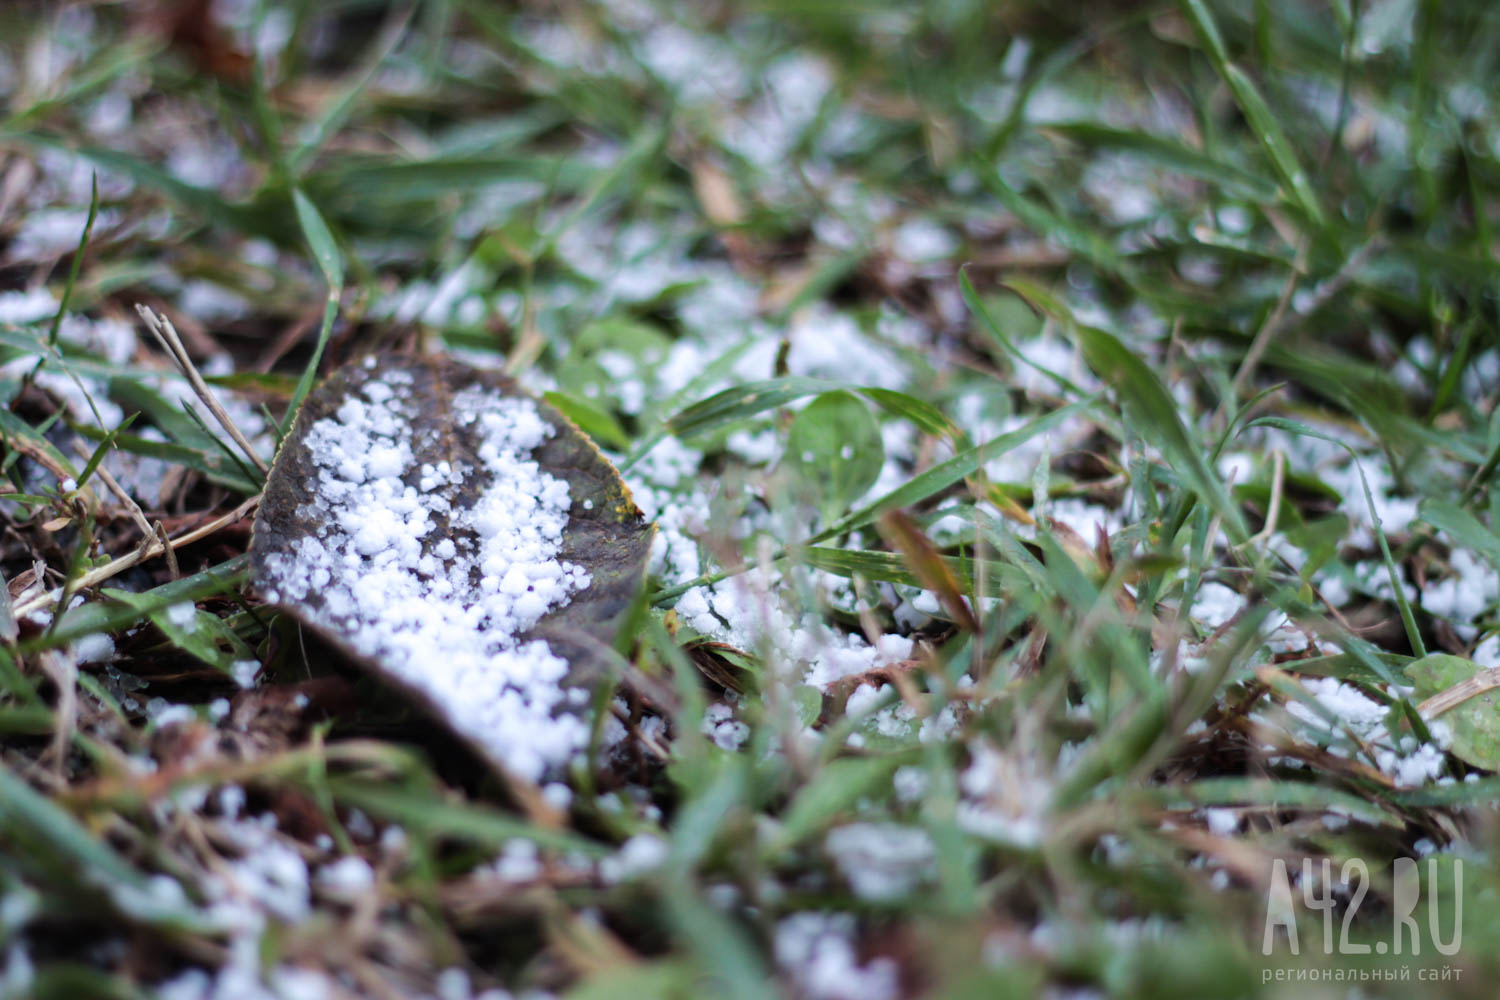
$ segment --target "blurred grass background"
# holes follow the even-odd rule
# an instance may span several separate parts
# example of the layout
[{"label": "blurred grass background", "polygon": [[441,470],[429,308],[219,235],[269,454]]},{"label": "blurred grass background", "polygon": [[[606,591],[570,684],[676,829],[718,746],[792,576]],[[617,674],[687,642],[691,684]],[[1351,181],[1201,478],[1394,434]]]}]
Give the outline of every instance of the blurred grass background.
[{"label": "blurred grass background", "polygon": [[[0,561],[14,610],[0,616],[0,996],[480,996],[485,989],[604,996],[1323,996],[1490,995],[1499,942],[1492,851],[1497,762],[1434,730],[1412,662],[1437,651],[1496,667],[1496,333],[1499,9],[1487,2],[877,3],[236,3],[15,3],[0,9],[0,324],[7,492]],[[155,531],[186,532],[254,497],[262,478],[203,414],[153,341],[135,336],[137,302],[162,310],[264,458],[319,372],[375,349],[419,346],[506,368],[568,413],[614,457],[661,531],[649,603],[622,641],[624,740],[566,777],[548,809],[492,780],[450,740],[257,601],[244,582],[244,520],[104,580],[94,577]],[[1353,942],[1390,942],[1391,858],[1463,862],[1463,947],[1455,957],[1340,954],[1298,888],[1302,948],[1261,952],[1274,859],[1367,863],[1369,898],[1336,897]],[[1493,709],[1474,698],[1471,725],[1491,733]]]}]

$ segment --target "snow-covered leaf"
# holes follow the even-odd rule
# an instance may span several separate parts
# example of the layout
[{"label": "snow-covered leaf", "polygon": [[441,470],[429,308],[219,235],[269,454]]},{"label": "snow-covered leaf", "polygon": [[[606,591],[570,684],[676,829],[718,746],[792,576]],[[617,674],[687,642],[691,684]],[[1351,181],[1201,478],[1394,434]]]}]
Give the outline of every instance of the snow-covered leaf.
[{"label": "snow-covered leaf", "polygon": [[386,679],[414,693],[463,738],[507,773],[532,781],[557,772],[589,739],[588,711],[604,650],[642,580],[652,532],[616,472],[585,436],[553,407],[527,396],[505,377],[442,358],[386,354],[344,367],[308,397],[273,467],[250,547],[254,579],[264,594]]}]

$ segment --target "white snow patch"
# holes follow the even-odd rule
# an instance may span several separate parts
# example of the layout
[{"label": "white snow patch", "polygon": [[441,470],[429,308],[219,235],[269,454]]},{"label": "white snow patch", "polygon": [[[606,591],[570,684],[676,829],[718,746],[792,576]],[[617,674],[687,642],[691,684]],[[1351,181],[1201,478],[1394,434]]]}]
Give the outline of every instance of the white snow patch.
[{"label": "white snow patch", "polygon": [[1364,747],[1373,749],[1374,763],[1402,787],[1412,787],[1424,784],[1440,776],[1446,764],[1444,749],[1451,740],[1451,729],[1440,720],[1429,726],[1435,743],[1420,743],[1409,734],[1394,742],[1384,722],[1391,709],[1365,695],[1352,685],[1329,678],[1302,678],[1301,684],[1335,720],[1332,725],[1310,706],[1292,700],[1286,704],[1287,712],[1295,719],[1306,725],[1332,753],[1352,757]]},{"label": "white snow patch", "polygon": [[707,707],[701,727],[701,731],[710,737],[719,748],[728,751],[737,751],[750,735],[749,726],[735,718],[733,708],[729,705],[717,701]]},{"label": "white snow patch", "polygon": [[1020,847],[1031,847],[1040,843],[1046,827],[1046,814],[1052,802],[1053,787],[1039,760],[1010,748],[1003,751],[982,740],[975,740],[970,746],[971,763],[960,776],[960,786],[964,796],[957,808],[957,820],[960,826],[977,836]]},{"label": "white snow patch", "polygon": [[852,823],[834,829],[827,834],[825,846],[839,870],[860,898],[872,901],[889,901],[904,897],[932,871],[936,853],[931,837],[924,830],[892,823]]}]

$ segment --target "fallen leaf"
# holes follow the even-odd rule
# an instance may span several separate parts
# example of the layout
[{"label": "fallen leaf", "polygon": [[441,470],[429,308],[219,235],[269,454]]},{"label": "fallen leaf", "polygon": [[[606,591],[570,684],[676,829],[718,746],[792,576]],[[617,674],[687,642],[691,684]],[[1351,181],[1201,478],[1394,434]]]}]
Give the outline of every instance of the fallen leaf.
[{"label": "fallen leaf", "polygon": [[393,354],[364,359],[338,371],[306,399],[271,471],[251,541],[252,572],[260,591],[380,677],[409,691],[504,774],[534,782],[557,774],[590,740],[589,710],[615,628],[641,585],[653,534],[618,474],[592,443],[556,409],[523,393],[510,378],[444,358]]}]

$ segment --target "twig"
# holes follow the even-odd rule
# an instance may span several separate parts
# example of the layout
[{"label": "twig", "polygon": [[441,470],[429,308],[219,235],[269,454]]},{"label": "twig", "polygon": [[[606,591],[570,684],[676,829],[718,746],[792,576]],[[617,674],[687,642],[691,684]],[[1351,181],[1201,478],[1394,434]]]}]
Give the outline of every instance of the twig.
[{"label": "twig", "polygon": [[1249,547],[1269,539],[1276,533],[1283,496],[1285,472],[1285,454],[1278,448],[1273,453],[1273,474],[1268,512],[1262,530],[1242,544]]},{"label": "twig", "polygon": [[[137,502],[118,482],[102,463],[96,467],[95,472],[110,490],[124,505],[132,519],[141,530],[143,536],[142,545],[143,549],[150,545],[153,538],[157,539],[164,545],[171,578],[176,581],[180,576],[180,570],[164,525],[160,520],[153,522],[149,520]],[[74,441],[75,451],[87,459],[89,453],[80,441]]]},{"label": "twig", "polygon": [[78,727],[77,664],[76,659],[64,657],[54,650],[47,650],[42,653],[38,660],[41,670],[53,684],[58,693],[54,716],[55,726],[49,746],[43,755],[43,760],[49,760],[54,774],[62,778],[67,760],[67,750]]},{"label": "twig", "polygon": [[[1292,273],[1275,308],[1257,333],[1235,377],[1230,398],[1237,398],[1248,384],[1270,343],[1286,326],[1288,307],[1305,264],[1308,244],[1304,241],[1298,252]],[[1315,289],[1306,307],[1298,312],[1311,315],[1320,309],[1347,287],[1360,267],[1375,253],[1384,248],[1384,240],[1377,236],[1354,253],[1334,275]]]},{"label": "twig", "polygon": [[[170,539],[165,544],[153,533],[148,543],[131,553],[114,559],[83,574],[72,582],[72,590],[76,592],[95,586],[151,557],[180,548],[208,536],[246,516],[262,499],[258,494],[244,502],[233,511],[190,531]],[[63,587],[33,596],[15,606],[16,618],[23,618],[61,600]]]},{"label": "twig", "polygon": [[1250,380],[1259,364],[1261,358],[1271,341],[1281,330],[1287,310],[1293,297],[1298,281],[1304,270],[1310,241],[1304,239],[1298,247],[1290,274],[1272,311],[1256,334],[1233,381],[1230,395],[1225,405],[1239,397]]},{"label": "twig", "polygon": [[173,581],[180,579],[181,575],[179,565],[170,539],[167,534],[164,524],[158,520],[154,524],[155,536],[160,542],[168,564],[169,574]]},{"label": "twig", "polygon": [[[150,522],[134,498],[129,495],[101,462],[93,472],[101,479],[112,494],[123,504],[131,518],[141,530],[144,536],[149,537],[155,533]],[[81,440],[74,439],[74,451],[86,460],[91,456]]]},{"label": "twig", "polygon": [[670,760],[670,754],[653,738],[640,729],[638,725],[631,720],[629,713],[615,706],[611,706],[612,714],[626,727],[628,734],[636,739],[659,759],[665,761]]},{"label": "twig", "polygon": [[136,308],[148,327],[188,380],[194,391],[205,404],[218,422],[263,475],[269,473],[269,468],[225,411],[202,378],[187,352],[177,332],[168,318],[159,316],[146,306],[137,304]]},{"label": "twig", "polygon": [[1426,719],[1432,719],[1455,707],[1463,702],[1500,686],[1500,668],[1491,667],[1480,671],[1474,675],[1428,698],[1417,705],[1418,712]]}]

